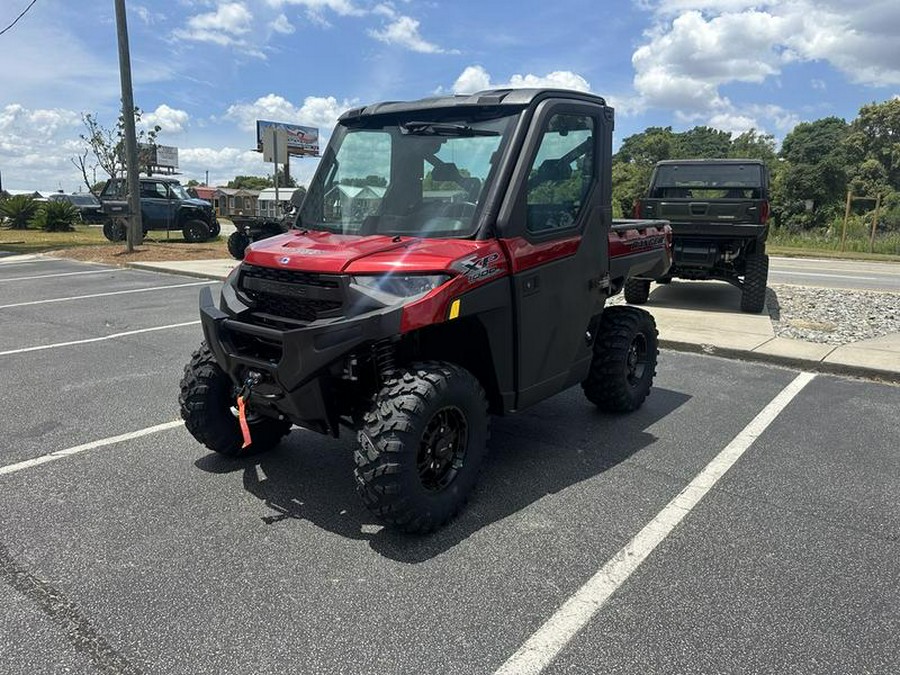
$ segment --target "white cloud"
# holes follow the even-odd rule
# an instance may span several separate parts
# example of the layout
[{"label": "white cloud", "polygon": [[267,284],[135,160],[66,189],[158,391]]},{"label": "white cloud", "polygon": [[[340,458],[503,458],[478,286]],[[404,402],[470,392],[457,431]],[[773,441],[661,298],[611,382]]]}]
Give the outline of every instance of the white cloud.
[{"label": "white cloud", "polygon": [[291,34],[295,32],[295,27],[291,24],[286,15],[282,13],[273,21],[269,24],[270,28],[275,32],[282,34]]},{"label": "white cloud", "polygon": [[160,126],[163,134],[179,134],[183,132],[185,126],[189,120],[189,115],[186,111],[172,108],[166,104],[162,104],[153,111],[143,114],[143,120],[146,127]]},{"label": "white cloud", "polygon": [[276,8],[280,8],[286,5],[294,5],[306,7],[308,11],[321,14],[324,10],[329,10],[340,16],[361,16],[367,13],[349,0],[267,0],[269,5]]},{"label": "white cloud", "polygon": [[230,106],[225,113],[225,118],[236,122],[242,130],[255,132],[257,120],[262,119],[318,127],[320,131],[320,136],[329,136],[340,114],[355,105],[354,101],[345,100],[339,101],[334,97],[320,97],[310,96],[305,98],[302,105],[297,106],[281,96],[274,94],[268,94],[251,103],[241,103]]},{"label": "white cloud", "polygon": [[[768,127],[787,132],[799,119],[796,114],[774,105],[736,105],[721,91],[724,86],[740,82],[758,84],[779,76],[796,62],[827,61],[855,83],[876,86],[900,83],[900,71],[895,36],[900,29],[900,2],[880,2],[858,5],[835,0],[643,0],[642,6],[653,13],[653,25],[644,34],[643,43],[633,52],[634,86],[641,106],[671,109],[679,121],[709,124],[733,131]],[[821,91],[825,86],[822,80],[812,80],[809,85]]]},{"label": "white cloud", "polygon": [[[432,54],[448,52],[435,44],[427,41],[419,33],[420,22],[408,16],[398,15],[393,21],[385,26],[380,30],[370,29],[368,34],[378,40],[387,44],[400,46],[415,52]],[[378,7],[384,12],[386,6],[382,5]]]},{"label": "white cloud", "polygon": [[218,5],[215,11],[194,15],[189,18],[185,27],[177,29],[171,33],[175,39],[214,44],[224,47],[234,47],[249,55],[261,58],[266,58],[250,35],[254,18],[252,13],[243,2],[226,2]]},{"label": "white cloud", "polygon": [[477,91],[494,88],[538,88],[545,87],[570,89],[587,92],[591,91],[590,85],[582,76],[570,71],[555,71],[543,76],[531,74],[513,74],[506,83],[492,83],[490,75],[483,66],[477,65],[467,67],[460,75],[452,86],[452,91],[459,94],[466,93],[473,93]]}]

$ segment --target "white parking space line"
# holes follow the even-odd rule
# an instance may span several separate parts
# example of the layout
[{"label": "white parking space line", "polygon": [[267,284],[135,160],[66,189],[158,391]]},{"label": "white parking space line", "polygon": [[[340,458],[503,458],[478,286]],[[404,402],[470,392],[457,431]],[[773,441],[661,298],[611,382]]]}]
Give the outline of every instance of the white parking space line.
[{"label": "white parking space line", "polygon": [[211,285],[219,282],[210,280],[204,281],[187,283],[118,291],[83,295],[32,301],[2,305],[0,305],[0,309],[4,309],[45,304],[71,301],[136,293],[150,292],[171,289],[203,285]]},{"label": "white parking space line", "polygon": [[814,380],[815,374],[805,372],[800,374],[783,390],[649,523],[572,596],[496,671],[494,675],[536,675],[542,672],[561,651],[603,606],[610,597],[699,502],[810,381]]},{"label": "white parking space line", "polygon": [[62,450],[57,451],[32,459],[5,466],[0,467],[0,476],[14,473],[90,450],[115,444],[182,426],[182,420],[176,420],[116,436],[87,443]]},{"label": "white parking space line", "polygon": [[851,276],[851,275],[823,273],[802,272],[792,271],[783,271],[771,270],[772,275],[787,275],[812,277],[833,278],[868,281],[877,281],[878,277]]},{"label": "white parking space line", "polygon": [[96,274],[118,271],[117,268],[111,268],[109,269],[93,270],[85,271],[71,272],[55,273],[39,275],[19,277],[4,279],[0,278],[0,283],[23,281],[52,278]]},{"label": "white parking space line", "polygon": [[51,349],[111,340],[123,337],[158,331],[197,325],[201,323],[198,319],[193,321],[121,332],[104,336],[44,345],[16,349],[4,351],[0,351],[0,356],[12,355]]}]

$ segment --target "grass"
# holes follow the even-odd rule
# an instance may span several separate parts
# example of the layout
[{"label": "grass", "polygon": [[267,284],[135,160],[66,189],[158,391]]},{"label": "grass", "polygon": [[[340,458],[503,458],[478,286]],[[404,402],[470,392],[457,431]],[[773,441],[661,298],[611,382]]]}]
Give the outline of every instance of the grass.
[{"label": "grass", "polygon": [[879,234],[875,237],[873,252],[869,253],[869,239],[867,231],[860,228],[849,228],[843,251],[841,251],[841,233],[839,229],[833,230],[831,234],[825,231],[790,232],[776,228],[770,231],[766,248],[772,254],[798,257],[809,256],[863,260],[900,262],[900,233],[896,232]]},{"label": "grass", "polygon": [[84,225],[77,225],[74,232],[47,232],[37,229],[16,230],[0,227],[0,250],[19,254],[36,253],[76,247],[102,245],[110,243],[104,238],[101,228]]},{"label": "grass", "polygon": [[86,261],[120,265],[138,261],[192,260],[230,258],[226,245],[226,238],[221,236],[203,243],[187,243],[178,232],[167,232],[150,231],[142,244],[131,253],[127,253],[125,242],[110,243],[102,234],[102,228],[78,224],[73,232],[53,233],[36,229],[18,230],[0,228],[0,251],[7,251],[16,254],[51,253],[63,257]]}]

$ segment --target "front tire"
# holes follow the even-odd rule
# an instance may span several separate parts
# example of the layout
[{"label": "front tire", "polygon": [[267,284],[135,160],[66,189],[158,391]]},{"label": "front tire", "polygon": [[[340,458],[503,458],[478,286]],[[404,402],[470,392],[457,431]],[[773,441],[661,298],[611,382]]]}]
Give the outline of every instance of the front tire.
[{"label": "front tire", "polygon": [[593,348],[593,357],[588,376],[581,384],[587,398],[602,410],[614,412],[629,412],[638,409],[650,393],[656,370],[658,351],[658,334],[653,316],[644,310],[626,306],[615,306],[604,309]]},{"label": "front tire", "polygon": [[624,289],[624,296],[626,301],[630,304],[645,304],[649,298],[651,280],[632,278],[625,280]]},{"label": "front tire", "polygon": [[245,250],[251,243],[249,236],[245,233],[240,231],[236,231],[231,234],[227,241],[227,248],[230,255],[237,260],[243,260],[245,254]]},{"label": "front tire", "polygon": [[236,399],[233,381],[218,365],[205,341],[194,353],[184,372],[180,387],[179,405],[185,425],[194,438],[211,450],[229,457],[242,457],[266,451],[276,446],[292,427],[290,421],[258,416],[248,416],[252,442],[248,447],[242,448],[243,439],[239,423],[230,410]]},{"label": "front tire", "polygon": [[126,237],[126,228],[121,221],[114,219],[110,219],[103,223],[103,234],[106,239],[112,242],[117,242],[124,241]]},{"label": "front tire", "polygon": [[387,525],[411,533],[426,533],[438,528],[455,516],[464,505],[475,483],[486,448],[489,421],[485,394],[478,380],[465,369],[449,363],[428,362],[415,364],[385,383],[376,396],[371,410],[366,413],[358,437],[360,447],[355,453],[357,489],[366,506]]},{"label": "front tire", "polygon": [[760,313],[764,310],[769,264],[769,257],[765,254],[753,254],[747,256],[745,262],[745,274],[742,288],[741,301],[741,311],[749,313]]},{"label": "front tire", "polygon": [[207,224],[200,220],[190,220],[184,223],[182,230],[184,240],[190,243],[197,243],[205,241],[210,238],[210,229]]}]

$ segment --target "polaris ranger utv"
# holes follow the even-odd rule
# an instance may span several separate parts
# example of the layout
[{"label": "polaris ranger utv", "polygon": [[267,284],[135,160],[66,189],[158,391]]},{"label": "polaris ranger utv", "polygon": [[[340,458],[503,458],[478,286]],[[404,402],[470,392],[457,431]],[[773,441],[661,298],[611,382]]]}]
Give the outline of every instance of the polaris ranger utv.
[{"label": "polaris ranger utv", "polygon": [[[741,290],[741,311],[758,314],[764,307],[769,261],[764,249],[768,231],[768,169],[762,161],[742,159],[706,159],[702,160],[668,160],[659,162],[654,169],[646,197],[636,201],[634,217],[663,218],[671,221],[674,243],[674,263],[670,273],[656,281],[667,283],[674,277],[697,280],[716,279],[728,282]],[[651,282],[650,278],[632,278],[625,285],[625,298],[629,303],[641,304],[647,301]]]},{"label": "polaris ranger utv", "polygon": [[291,231],[250,245],[242,263],[226,278],[217,307],[208,288],[201,293],[200,306],[205,340],[186,367],[180,393],[181,413],[189,431],[206,447],[230,457],[268,450],[296,425],[336,437],[343,427],[357,434],[355,478],[361,498],[384,523],[408,532],[430,532],[458,513],[473,486],[487,446],[489,416],[519,411],[578,383],[600,409],[623,412],[638,409],[650,391],[657,360],[657,331],[651,315],[635,307],[603,307],[632,275],[663,276],[671,263],[671,232],[661,221],[611,221],[611,143],[614,111],[598,96],[559,90],[494,90],[473,95],[377,104],[349,111],[340,118]]}]

